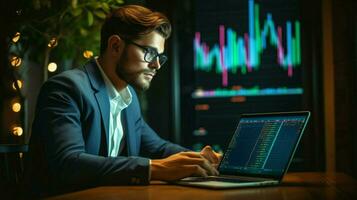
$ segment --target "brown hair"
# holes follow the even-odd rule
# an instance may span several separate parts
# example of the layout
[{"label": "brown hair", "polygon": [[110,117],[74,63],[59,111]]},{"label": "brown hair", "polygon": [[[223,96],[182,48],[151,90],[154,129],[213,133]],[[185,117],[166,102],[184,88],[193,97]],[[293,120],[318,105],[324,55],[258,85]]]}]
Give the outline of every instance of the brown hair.
[{"label": "brown hair", "polygon": [[168,19],[163,14],[158,12],[154,12],[147,8],[141,6],[135,5],[126,5],[128,6],[123,6],[115,10],[110,14],[107,17],[101,29],[101,42],[100,53],[103,54],[106,49],[108,44],[108,40],[111,35],[118,35],[124,39],[134,40],[153,31],[156,31],[160,34],[166,39],[170,36],[171,32],[171,25]]}]

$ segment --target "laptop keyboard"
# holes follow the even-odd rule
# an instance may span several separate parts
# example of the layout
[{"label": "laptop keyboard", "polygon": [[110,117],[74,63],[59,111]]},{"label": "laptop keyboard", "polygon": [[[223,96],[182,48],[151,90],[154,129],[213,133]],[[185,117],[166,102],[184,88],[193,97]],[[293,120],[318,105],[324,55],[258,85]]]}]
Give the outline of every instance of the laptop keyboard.
[{"label": "laptop keyboard", "polygon": [[190,178],[189,182],[195,182],[212,181],[229,182],[237,182],[235,183],[244,182],[255,182],[251,180],[245,180],[232,178],[222,177],[196,177],[191,179]]}]

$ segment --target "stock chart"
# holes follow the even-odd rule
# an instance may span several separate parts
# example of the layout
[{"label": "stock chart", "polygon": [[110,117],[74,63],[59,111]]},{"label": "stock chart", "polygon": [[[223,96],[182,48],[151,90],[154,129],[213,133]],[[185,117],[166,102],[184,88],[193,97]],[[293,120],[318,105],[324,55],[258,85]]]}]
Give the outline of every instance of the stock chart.
[{"label": "stock chart", "polygon": [[193,149],[198,150],[205,144],[211,144],[218,151],[222,151],[236,128],[240,114],[245,113],[280,111],[298,110],[302,107],[302,95],[304,94],[302,74],[303,67],[302,62],[302,39],[301,35],[303,28],[299,18],[300,12],[298,0],[231,0],[221,1],[215,0],[211,1],[197,0],[194,4],[195,27],[192,36],[192,57],[191,61],[194,77],[192,84],[193,90],[190,96],[193,103],[193,111],[194,119],[192,123],[192,129],[186,140]]}]

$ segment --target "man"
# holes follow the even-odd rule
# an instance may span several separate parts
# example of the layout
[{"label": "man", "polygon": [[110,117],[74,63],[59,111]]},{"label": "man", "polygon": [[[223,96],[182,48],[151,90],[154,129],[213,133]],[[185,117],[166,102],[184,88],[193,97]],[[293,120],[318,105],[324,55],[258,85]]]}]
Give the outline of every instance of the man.
[{"label": "man", "polygon": [[[50,79],[43,85],[38,99],[30,144],[28,175],[31,184],[32,192],[38,194],[63,192],[89,186],[113,184],[149,184],[149,180],[162,180],[167,181],[180,179],[189,176],[204,176],[219,174],[215,168],[220,159],[220,155],[216,153],[208,146],[199,153],[190,151],[180,146],[161,139],[146,123],[142,118],[137,97],[132,87],[143,90],[148,89],[152,80],[167,58],[163,53],[165,41],[170,35],[171,27],[167,18],[160,13],[151,11],[143,7],[131,5],[121,7],[108,16],[101,30],[101,52],[99,57],[91,61],[81,68],[67,71]],[[144,154],[156,159],[140,157]]]}]

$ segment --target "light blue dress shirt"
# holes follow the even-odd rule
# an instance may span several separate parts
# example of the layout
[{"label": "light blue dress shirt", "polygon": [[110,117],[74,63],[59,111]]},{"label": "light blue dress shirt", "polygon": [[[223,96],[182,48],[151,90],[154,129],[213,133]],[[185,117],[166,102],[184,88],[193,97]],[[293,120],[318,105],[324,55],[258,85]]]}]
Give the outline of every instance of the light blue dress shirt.
[{"label": "light blue dress shirt", "polygon": [[132,96],[128,87],[125,87],[122,91],[117,91],[117,90],[107,76],[100,65],[97,59],[95,59],[103,78],[107,89],[110,102],[110,106],[109,129],[109,137],[108,152],[108,156],[115,157],[118,155],[119,150],[121,141],[123,137],[123,129],[121,121],[121,111],[127,107],[128,107],[132,100]]}]

